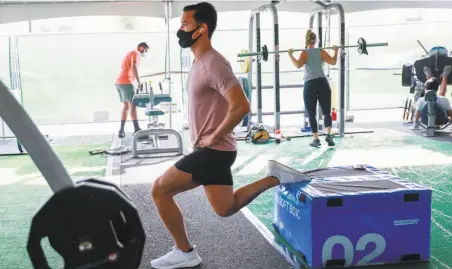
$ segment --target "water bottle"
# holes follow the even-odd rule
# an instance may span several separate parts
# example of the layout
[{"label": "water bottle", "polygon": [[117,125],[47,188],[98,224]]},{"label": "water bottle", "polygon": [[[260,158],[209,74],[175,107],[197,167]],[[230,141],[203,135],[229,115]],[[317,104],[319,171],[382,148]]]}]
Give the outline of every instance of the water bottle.
[{"label": "water bottle", "polygon": [[332,117],[332,121],[337,121],[337,113],[335,108],[333,108],[332,111],[331,115]]},{"label": "water bottle", "polygon": [[281,141],[281,132],[278,128],[278,130],[276,130],[275,135],[275,140],[278,145]]}]

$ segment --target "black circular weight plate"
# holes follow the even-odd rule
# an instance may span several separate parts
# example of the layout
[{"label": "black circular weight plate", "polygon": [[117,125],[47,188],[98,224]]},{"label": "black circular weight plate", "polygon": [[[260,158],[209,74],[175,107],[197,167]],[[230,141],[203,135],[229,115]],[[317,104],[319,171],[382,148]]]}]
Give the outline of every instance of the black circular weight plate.
[{"label": "black circular weight plate", "polygon": [[79,268],[109,268],[113,269],[128,268],[135,269],[140,266],[146,237],[137,209],[128,196],[113,184],[106,182],[90,179],[79,183],[74,187],[55,193],[33,218],[27,248],[34,268],[49,268],[40,243],[41,239],[47,236],[51,246],[63,257],[66,269]]},{"label": "black circular weight plate", "polygon": [[92,178],[83,180],[77,182],[77,185],[79,185],[83,184],[87,182],[90,183],[101,184],[107,186],[113,187],[114,188],[119,192],[126,197],[131,201],[133,201],[132,200],[128,194],[126,193],[115,184],[114,183],[103,180],[95,179],[96,178]]}]

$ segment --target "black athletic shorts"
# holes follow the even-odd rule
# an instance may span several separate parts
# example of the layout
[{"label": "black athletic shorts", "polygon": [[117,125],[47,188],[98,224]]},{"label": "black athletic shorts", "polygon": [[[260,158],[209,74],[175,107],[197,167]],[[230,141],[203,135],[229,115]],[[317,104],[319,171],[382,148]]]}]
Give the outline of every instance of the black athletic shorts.
[{"label": "black athletic shorts", "polygon": [[177,162],[176,161],[175,167],[180,170],[187,173],[192,174],[192,180],[201,185],[233,185],[233,180],[231,168],[235,161],[237,155],[237,151],[220,151],[207,148],[198,148],[188,155],[185,156]]}]

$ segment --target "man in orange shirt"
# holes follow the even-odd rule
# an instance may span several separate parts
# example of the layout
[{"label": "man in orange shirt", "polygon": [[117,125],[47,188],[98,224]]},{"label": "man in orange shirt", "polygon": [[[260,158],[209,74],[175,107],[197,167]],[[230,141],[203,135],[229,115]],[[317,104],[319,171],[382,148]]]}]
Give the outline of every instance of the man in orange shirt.
[{"label": "man in orange shirt", "polygon": [[129,109],[130,107],[130,115],[132,119],[134,126],[134,131],[136,132],[140,130],[137,118],[136,106],[132,102],[135,90],[140,85],[140,81],[138,73],[138,68],[140,64],[140,58],[145,56],[148,51],[149,47],[144,41],[138,45],[136,50],[133,50],[127,53],[123,60],[121,64],[121,70],[117,79],[115,83],[118,93],[120,97],[120,101],[124,104],[123,107],[121,117],[121,126],[119,132],[119,138],[125,137],[124,127],[126,122]]}]

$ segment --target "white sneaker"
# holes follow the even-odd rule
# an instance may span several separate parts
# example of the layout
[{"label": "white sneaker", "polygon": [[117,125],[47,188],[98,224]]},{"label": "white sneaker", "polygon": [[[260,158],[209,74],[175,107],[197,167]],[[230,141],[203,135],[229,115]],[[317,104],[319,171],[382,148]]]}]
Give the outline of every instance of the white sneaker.
[{"label": "white sneaker", "polygon": [[193,250],[187,253],[182,251],[174,246],[170,252],[163,256],[157,259],[151,261],[151,267],[158,269],[168,269],[183,268],[192,267],[196,266],[200,264],[202,260],[197,252],[196,246],[193,246]]},{"label": "white sneaker", "polygon": [[270,177],[274,177],[278,179],[281,185],[282,184],[293,183],[303,181],[309,181],[312,179],[311,178],[304,174],[300,172],[282,164],[273,160],[269,160],[268,162],[267,171],[267,176]]}]

